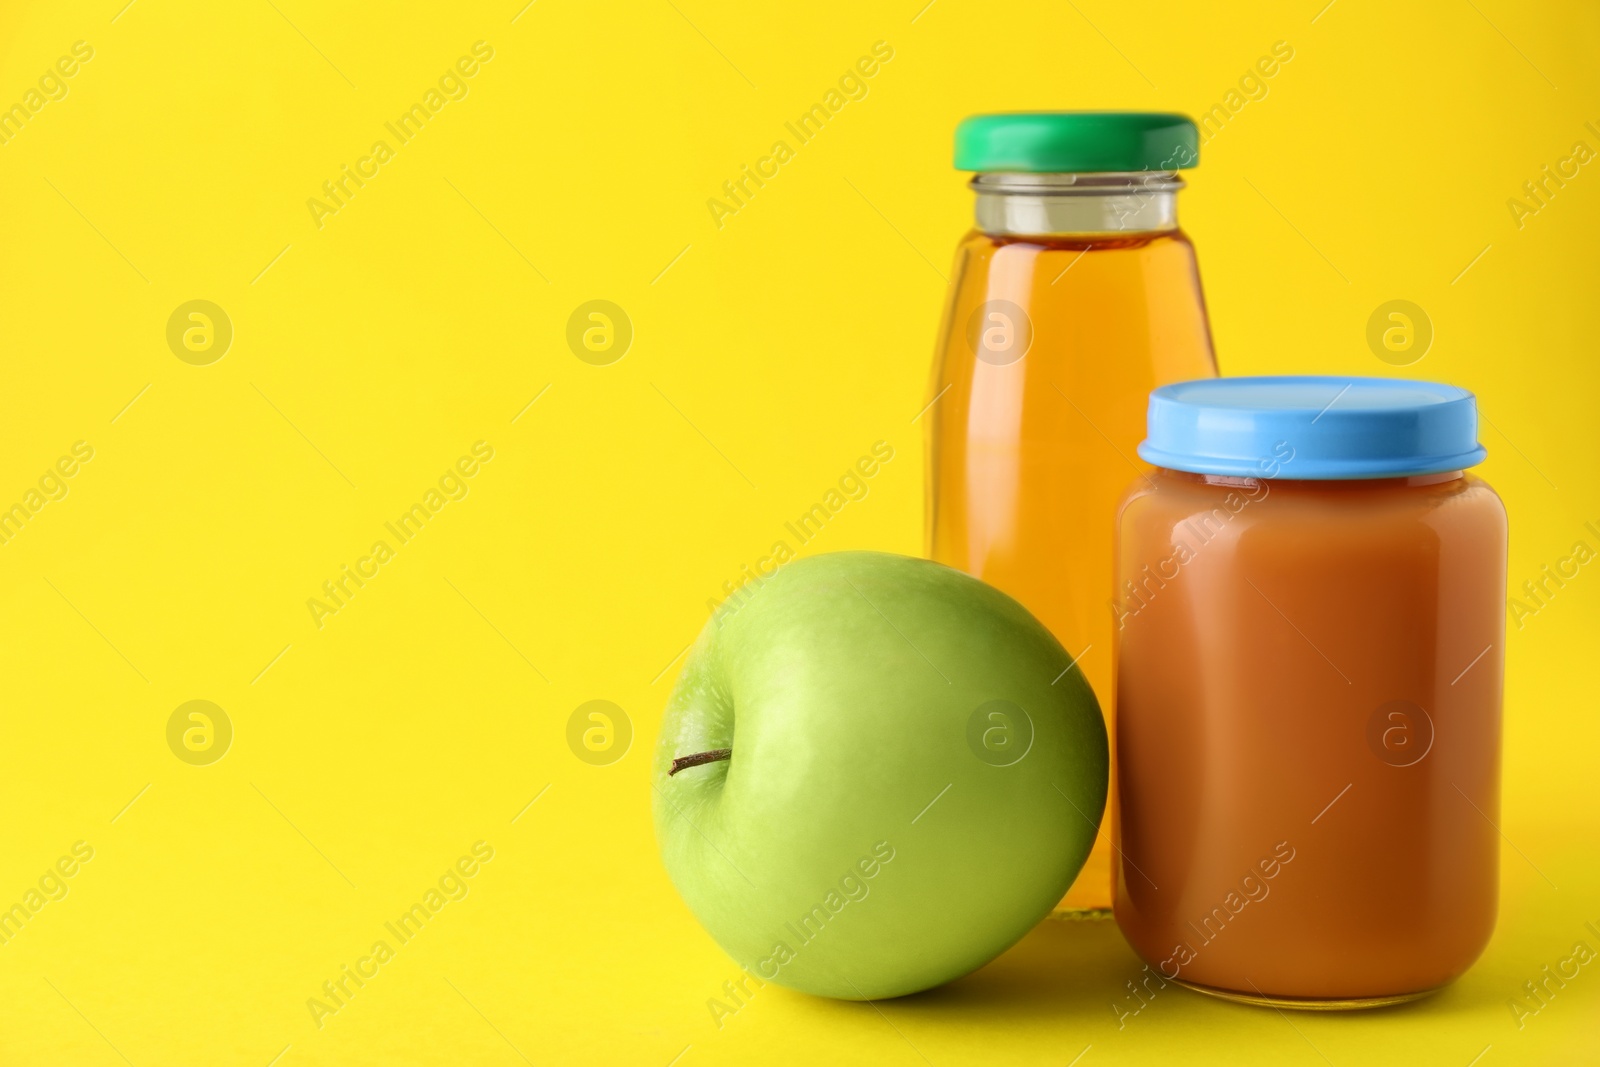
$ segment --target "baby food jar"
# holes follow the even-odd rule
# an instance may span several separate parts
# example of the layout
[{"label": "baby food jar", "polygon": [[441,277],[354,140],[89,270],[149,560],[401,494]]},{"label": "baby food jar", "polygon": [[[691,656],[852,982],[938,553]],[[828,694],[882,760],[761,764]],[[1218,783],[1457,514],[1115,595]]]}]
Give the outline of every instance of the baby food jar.
[{"label": "baby food jar", "polygon": [[1115,915],[1128,940],[1160,977],[1232,999],[1315,1008],[1373,1006],[1422,996],[1461,975],[1487,944],[1496,916],[1501,718],[1507,531],[1504,509],[1490,486],[1464,471],[1483,459],[1473,395],[1455,387],[1417,381],[1323,377],[1205,379],[1155,389],[1141,456],[1158,468],[1131,488],[1119,514],[1116,715],[1118,866]]}]

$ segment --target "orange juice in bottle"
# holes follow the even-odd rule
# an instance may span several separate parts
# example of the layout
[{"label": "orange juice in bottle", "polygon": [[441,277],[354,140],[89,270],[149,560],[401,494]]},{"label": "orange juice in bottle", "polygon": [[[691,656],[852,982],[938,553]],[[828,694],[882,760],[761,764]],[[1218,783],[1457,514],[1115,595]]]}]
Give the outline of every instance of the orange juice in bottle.
[{"label": "orange juice in bottle", "polygon": [[[1136,455],[1151,388],[1216,373],[1193,246],[1176,224],[1177,173],[1198,161],[1195,123],[1182,115],[1132,112],[1041,112],[974,116],[957,131],[955,166],[975,173],[976,226],[958,246],[925,412],[929,450],[926,526],[929,556],[981,578],[1015,597],[1047,625],[1077,661],[1107,713],[1112,706],[1112,561],[1116,506],[1132,475],[1150,470]],[[1075,912],[1110,909],[1113,884],[1109,827],[1102,827],[1094,849],[1061,907]]]}]

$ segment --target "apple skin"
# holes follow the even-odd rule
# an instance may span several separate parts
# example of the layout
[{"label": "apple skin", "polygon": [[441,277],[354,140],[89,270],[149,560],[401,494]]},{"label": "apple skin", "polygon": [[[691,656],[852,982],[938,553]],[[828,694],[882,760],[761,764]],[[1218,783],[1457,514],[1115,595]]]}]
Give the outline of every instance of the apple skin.
[{"label": "apple skin", "polygon": [[[758,979],[819,995],[856,1000],[893,997],[925,990],[973,971],[1003,952],[1046,916],[1071,884],[1093,844],[1107,795],[1109,745],[1094,693],[1057,640],[1019,602],[973,577],[931,561],[873,552],[845,552],[795,560],[714,615],[693,646],[668,704],[651,771],[656,832],[667,872],[692,913],[738,964]],[[1024,754],[983,759],[969,736],[985,736],[1003,750],[1027,731],[1022,724],[986,736],[971,725],[979,708],[998,699],[1025,708],[1033,737]],[[668,774],[673,758],[728,747],[731,758]]]}]

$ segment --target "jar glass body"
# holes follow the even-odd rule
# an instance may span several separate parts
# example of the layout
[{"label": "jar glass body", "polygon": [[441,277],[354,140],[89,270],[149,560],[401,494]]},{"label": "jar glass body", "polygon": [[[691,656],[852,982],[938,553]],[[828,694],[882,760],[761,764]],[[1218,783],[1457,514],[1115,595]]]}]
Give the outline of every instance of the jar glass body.
[{"label": "jar glass body", "polygon": [[1462,473],[1342,482],[1228,478],[1160,470],[1131,489],[1119,515],[1117,624],[1118,922],[1135,950],[1166,978],[1239,999],[1322,1006],[1360,1006],[1408,999],[1445,985],[1475,961],[1494,929],[1496,906],[1507,523],[1503,506],[1485,482]]},{"label": "jar glass body", "polygon": [[[1182,183],[1170,174],[982,175],[975,179],[978,227],[959,242],[924,413],[928,450],[926,540],[928,556],[979,577],[1015,597],[1048,627],[1075,658],[1107,714],[1112,705],[1110,597],[1114,518],[1118,501],[1133,472],[1150,469],[1136,455],[1150,389],[1170,382],[1216,375],[1216,369],[1193,246],[1176,224],[1175,196]],[[1108,909],[1113,895],[1109,826],[1102,833],[1063,906],[1075,910]]]}]

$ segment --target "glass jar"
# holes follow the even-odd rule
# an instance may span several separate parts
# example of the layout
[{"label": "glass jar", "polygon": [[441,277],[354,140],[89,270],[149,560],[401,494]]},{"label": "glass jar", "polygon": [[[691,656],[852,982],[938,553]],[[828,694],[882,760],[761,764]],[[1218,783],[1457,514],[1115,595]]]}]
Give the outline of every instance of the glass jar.
[{"label": "glass jar", "polygon": [[[924,416],[928,446],[926,546],[930,557],[993,583],[1028,607],[1072,654],[1106,710],[1111,706],[1111,625],[1103,607],[1111,589],[1113,514],[1131,473],[1149,469],[1133,454],[1144,428],[1144,406],[1151,387],[1216,372],[1193,246],[1176,223],[1177,170],[1196,164],[1197,136],[1192,120],[1172,114],[1059,112],[975,116],[964,121],[957,133],[956,167],[973,172],[977,226],[958,245]],[[1110,835],[1103,832],[1063,906],[1072,909],[1109,909],[1111,901]]]},{"label": "glass jar", "polygon": [[1461,975],[1486,945],[1495,923],[1507,523],[1494,490],[1464,470],[1482,460],[1472,394],[1423,381],[1329,378],[1223,378],[1159,388],[1150,397],[1149,436],[1139,452],[1158,469],[1131,488],[1120,511],[1116,598],[1119,855],[1115,915],[1129,942],[1164,978],[1222,996],[1283,1006],[1363,1007],[1420,997]]}]

